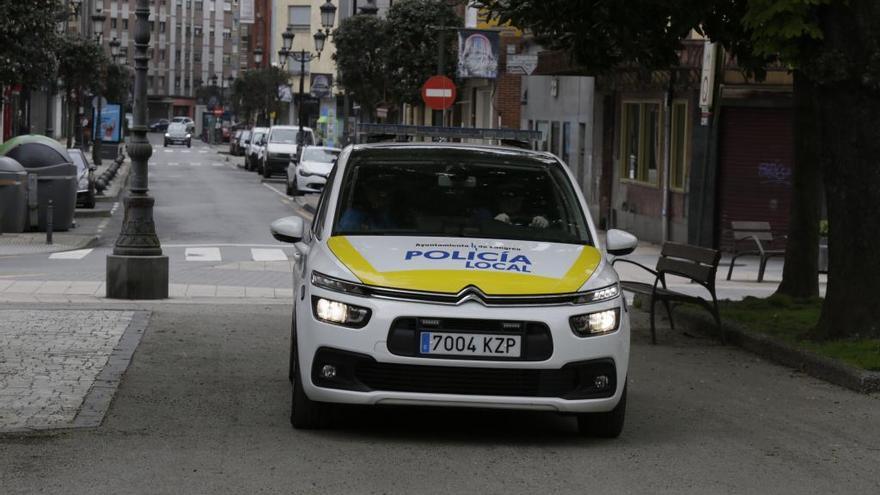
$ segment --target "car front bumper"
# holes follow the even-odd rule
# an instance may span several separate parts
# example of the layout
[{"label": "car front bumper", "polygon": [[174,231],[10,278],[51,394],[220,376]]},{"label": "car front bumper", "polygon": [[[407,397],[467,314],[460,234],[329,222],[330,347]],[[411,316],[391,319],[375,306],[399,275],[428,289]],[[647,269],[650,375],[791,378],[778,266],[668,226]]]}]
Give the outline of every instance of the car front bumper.
[{"label": "car front bumper", "polygon": [[[571,306],[488,307],[473,301],[454,306],[420,302],[358,297],[311,287],[296,301],[297,347],[304,391],[314,401],[370,405],[409,405],[477,407],[542,410],[569,413],[612,411],[620,399],[627,374],[630,344],[630,331],[628,315],[621,298],[589,305]],[[391,329],[407,318],[478,320],[533,323],[543,325],[549,332],[553,350],[531,361],[525,352],[522,360],[509,360],[470,358],[426,357],[417,354],[401,355],[400,346],[390,343]],[[313,316],[312,295],[369,308],[372,316],[365,328],[355,329],[321,322]],[[577,337],[569,327],[570,316],[621,307],[618,331],[590,337]],[[335,366],[336,376],[329,380],[321,377],[321,369],[327,364]],[[592,387],[598,375],[604,375],[609,381],[605,389]]]},{"label": "car front bumper", "polygon": [[282,158],[272,157],[267,157],[266,161],[266,165],[269,170],[274,173],[280,173],[286,171],[287,168],[290,162],[290,159],[286,157]]},{"label": "car front bumper", "polygon": [[319,175],[309,175],[297,174],[297,187],[300,192],[320,192],[324,187],[326,183],[326,177]]}]

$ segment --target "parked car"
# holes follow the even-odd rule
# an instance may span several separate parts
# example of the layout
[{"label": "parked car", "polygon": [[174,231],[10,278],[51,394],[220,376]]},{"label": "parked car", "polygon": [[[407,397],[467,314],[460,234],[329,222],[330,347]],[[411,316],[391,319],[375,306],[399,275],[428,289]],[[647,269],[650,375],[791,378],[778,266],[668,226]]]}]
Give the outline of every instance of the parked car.
[{"label": "parked car", "polygon": [[229,142],[231,139],[232,135],[232,131],[230,127],[226,126],[222,126],[221,129],[221,141],[224,142]]},{"label": "parked car", "polygon": [[239,137],[236,142],[236,155],[240,156],[244,155],[246,148],[250,141],[251,133],[250,129],[242,129]]},{"label": "parked car", "polygon": [[229,153],[230,155],[235,156],[237,155],[237,148],[240,138],[242,131],[240,129],[235,131],[230,140]]},{"label": "parked car", "polygon": [[170,122],[168,119],[159,119],[149,124],[149,130],[153,132],[162,132],[166,131],[168,126]]},{"label": "parked car", "polygon": [[265,145],[266,136],[269,130],[267,127],[256,127],[252,129],[250,142],[245,152],[245,170],[258,170],[261,161]]},{"label": "parked car", "polygon": [[191,118],[184,116],[179,116],[171,118],[171,123],[183,123],[186,127],[186,131],[191,134],[195,132],[195,122]]},{"label": "parked car", "polygon": [[90,163],[85,153],[80,148],[72,148],[67,150],[74,164],[77,168],[77,206],[81,206],[87,208],[94,208],[96,204],[95,178],[94,173],[96,167]]},{"label": "parked car", "polygon": [[291,159],[287,169],[286,189],[288,195],[298,195],[308,192],[321,192],[341,150],[337,148],[314,146],[304,147],[299,163]]},{"label": "parked car", "polygon": [[184,144],[188,147],[191,147],[191,134],[184,123],[170,123],[164,137],[164,146],[166,147],[170,144]]},{"label": "parked car", "polygon": [[625,419],[630,341],[629,315],[616,272],[608,258],[632,253],[638,242],[634,235],[610,229],[602,246],[575,177],[564,163],[549,153],[490,146],[393,143],[349,146],[341,153],[311,220],[292,215],[273,222],[271,232],[278,241],[292,243],[300,253],[292,273],[294,290],[289,371],[292,393],[291,422],[294,428],[321,428],[332,418],[335,404],[436,406],[542,410],[574,415],[583,436],[613,438],[621,433]]},{"label": "parked car", "polygon": [[[269,131],[264,156],[260,166],[260,173],[268,179],[274,173],[281,173],[286,172],[288,164],[291,160],[296,160],[299,140],[299,126],[272,126]],[[311,128],[303,127],[303,146],[315,145],[314,133]]]}]

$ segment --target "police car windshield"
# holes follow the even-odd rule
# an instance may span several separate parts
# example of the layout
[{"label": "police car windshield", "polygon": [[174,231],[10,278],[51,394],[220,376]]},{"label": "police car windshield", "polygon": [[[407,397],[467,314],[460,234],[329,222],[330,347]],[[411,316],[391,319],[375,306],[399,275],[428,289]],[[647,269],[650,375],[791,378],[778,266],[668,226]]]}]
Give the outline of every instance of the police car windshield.
[{"label": "police car windshield", "polygon": [[472,159],[462,159],[460,155],[448,160],[399,160],[353,159],[347,166],[340,193],[333,231],[333,235],[385,235],[463,237],[541,241],[584,244],[591,243],[586,221],[571,184],[561,166],[531,159],[497,160],[481,155]]}]

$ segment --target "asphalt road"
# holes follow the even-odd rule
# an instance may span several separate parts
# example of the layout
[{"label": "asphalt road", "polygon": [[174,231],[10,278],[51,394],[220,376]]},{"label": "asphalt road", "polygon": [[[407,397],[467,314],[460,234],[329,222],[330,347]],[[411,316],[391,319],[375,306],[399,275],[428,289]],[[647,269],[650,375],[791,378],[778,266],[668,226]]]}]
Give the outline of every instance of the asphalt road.
[{"label": "asphalt road", "polygon": [[642,316],[637,316],[629,384],[629,409],[624,433],[618,440],[586,440],[576,437],[574,419],[546,413],[391,408],[347,409],[338,414],[335,429],[310,432],[293,430],[288,423],[290,397],[286,373],[290,310],[285,306],[155,305],[152,320],[101,428],[0,438],[0,484],[3,493],[558,493],[818,493],[875,494],[880,492],[880,403],[877,396],[863,396],[767,363],[749,354],[681,333],[660,332],[661,345],[650,346]]},{"label": "asphalt road", "polygon": [[[255,261],[252,249],[280,250],[288,259],[293,253],[293,246],[273,240],[269,230],[270,223],[279,218],[302,212],[293,200],[284,194],[284,179],[280,176],[266,182],[258,174],[242,169],[243,158],[218,153],[218,149],[228,150],[228,145],[214,148],[194,139],[191,149],[180,145],[162,147],[162,134],[153,133],[149,135],[154,151],[149,161],[149,192],[155,199],[154,220],[164,253],[169,256],[172,283],[201,284],[224,284],[284,288],[290,285],[288,274],[272,272],[244,276],[232,281],[228,272],[216,269],[217,265]],[[120,203],[115,214],[103,225],[99,244],[79,259],[54,259],[47,254],[22,255],[0,259],[0,274],[17,280],[104,281],[106,256],[111,253],[122,222],[124,209]],[[86,233],[83,226],[70,232]],[[194,255],[208,252],[208,257]]]}]

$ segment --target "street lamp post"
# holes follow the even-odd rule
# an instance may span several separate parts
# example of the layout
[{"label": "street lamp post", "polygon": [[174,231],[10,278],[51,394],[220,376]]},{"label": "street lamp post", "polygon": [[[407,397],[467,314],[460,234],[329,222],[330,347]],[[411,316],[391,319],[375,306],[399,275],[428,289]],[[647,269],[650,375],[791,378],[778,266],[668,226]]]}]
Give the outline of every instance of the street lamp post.
[{"label": "street lamp post", "polygon": [[135,12],[136,18],[134,33],[135,92],[132,137],[128,147],[132,170],[128,195],[125,199],[125,211],[123,224],[112,254],[107,256],[106,273],[106,294],[108,298],[129,299],[163,299],[168,297],[168,257],[163,255],[159,239],[156,233],[153,217],[154,200],[148,193],[148,161],[152,153],[152,148],[147,136],[147,90],[146,86],[150,33],[149,26],[150,0],[138,0]]},{"label": "street lamp post", "polygon": [[[96,167],[102,165],[101,156],[102,139],[101,135],[102,105],[103,96],[99,90],[96,95],[97,103],[97,109],[93,124],[94,131],[93,142],[93,162]],[[101,50],[103,31],[103,26],[106,16],[103,12],[100,6],[97,6],[95,11],[91,18],[93,22],[93,29],[95,40],[98,46]]]},{"label": "street lamp post", "polygon": [[300,73],[298,99],[299,111],[299,126],[297,138],[297,162],[300,159],[304,142],[303,123],[305,119],[304,104],[304,91],[305,63],[320,58],[326,39],[330,35],[334,22],[337,9],[331,0],[327,0],[320,8],[322,29],[318,30],[313,36],[316,53],[308,52],[304,49],[297,51],[290,51],[294,35],[291,25],[282,35],[284,42],[284,49],[278,53],[283,59],[290,58],[300,63]]}]

